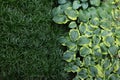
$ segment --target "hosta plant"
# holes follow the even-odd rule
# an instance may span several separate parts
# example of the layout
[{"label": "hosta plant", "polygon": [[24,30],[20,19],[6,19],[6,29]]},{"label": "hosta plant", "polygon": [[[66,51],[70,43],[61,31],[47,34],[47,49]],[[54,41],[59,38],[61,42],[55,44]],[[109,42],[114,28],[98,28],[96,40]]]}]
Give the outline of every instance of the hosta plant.
[{"label": "hosta plant", "polygon": [[62,45],[67,47],[67,50],[64,52],[63,57],[63,58],[66,62],[65,68],[64,70],[68,72],[71,72],[76,74],[73,80],[120,80],[120,1],[118,0],[58,0],[59,5],[52,10],[53,20],[55,23],[60,24],[67,24],[70,29],[70,30],[67,35],[60,37],[59,40]]}]

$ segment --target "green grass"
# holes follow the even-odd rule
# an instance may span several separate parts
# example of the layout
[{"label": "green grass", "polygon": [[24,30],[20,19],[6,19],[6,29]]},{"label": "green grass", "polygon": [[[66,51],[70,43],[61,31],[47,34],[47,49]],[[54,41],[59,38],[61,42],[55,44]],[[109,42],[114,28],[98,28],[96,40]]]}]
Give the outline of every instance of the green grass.
[{"label": "green grass", "polygon": [[58,27],[57,25],[52,25],[51,16],[50,12],[51,12],[53,2],[55,1],[51,0],[13,0],[13,2],[9,1],[1,0],[0,3],[0,75],[3,80],[67,80],[65,79],[66,77],[64,76],[67,76],[63,69],[64,67],[64,63],[62,60],[62,56],[63,50],[62,52],[61,47],[57,40],[57,39],[60,35],[64,34],[63,31],[62,27]]}]

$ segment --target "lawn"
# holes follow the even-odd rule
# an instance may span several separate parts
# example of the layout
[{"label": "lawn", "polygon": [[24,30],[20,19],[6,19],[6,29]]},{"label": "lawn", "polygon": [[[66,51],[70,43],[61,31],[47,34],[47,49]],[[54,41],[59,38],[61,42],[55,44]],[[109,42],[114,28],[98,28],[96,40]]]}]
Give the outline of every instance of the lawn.
[{"label": "lawn", "polygon": [[58,37],[64,34],[65,30],[62,26],[58,28],[58,25],[54,25],[54,24],[51,20],[51,11],[53,3],[55,0],[13,0],[0,0],[0,74],[1,78],[0,80],[48,80],[66,80],[66,78],[67,74],[65,73],[63,69],[64,67],[64,63],[62,59],[62,55],[63,51],[62,48],[57,40]]}]

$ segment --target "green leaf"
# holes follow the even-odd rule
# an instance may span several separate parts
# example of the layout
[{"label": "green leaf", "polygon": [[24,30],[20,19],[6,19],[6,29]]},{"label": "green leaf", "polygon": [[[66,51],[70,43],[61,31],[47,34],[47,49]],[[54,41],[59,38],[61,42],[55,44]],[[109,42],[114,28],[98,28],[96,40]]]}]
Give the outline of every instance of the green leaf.
[{"label": "green leaf", "polygon": [[72,41],[76,41],[80,38],[80,34],[78,29],[71,29],[69,33],[70,38]]},{"label": "green leaf", "polygon": [[100,35],[101,30],[102,29],[98,28],[94,30],[93,33],[93,34]]},{"label": "green leaf", "polygon": [[69,21],[67,17],[64,15],[58,15],[53,17],[53,21],[59,24],[65,24]]},{"label": "green leaf", "polygon": [[81,71],[80,70],[80,69],[77,65],[73,65],[72,68],[72,70],[71,70],[73,73]]},{"label": "green leaf", "polygon": [[83,60],[84,67],[85,66],[87,67],[91,65],[91,56],[86,56]]},{"label": "green leaf", "polygon": [[68,7],[65,11],[65,13],[69,19],[73,20],[77,20],[78,14],[79,14],[77,10],[72,9],[72,7]]},{"label": "green leaf", "polygon": [[83,21],[81,22],[85,22],[89,21],[90,15],[88,11],[79,10],[79,16],[78,17],[80,22]]},{"label": "green leaf", "polygon": [[112,72],[117,72],[118,71],[120,67],[119,68],[120,63],[119,60],[116,60],[115,62],[114,71]]},{"label": "green leaf", "polygon": [[112,64],[111,65],[110,59],[106,58],[107,59],[104,59],[101,61],[103,65],[103,68],[106,70],[110,68]]},{"label": "green leaf", "polygon": [[77,50],[77,44],[74,43],[70,41],[68,41],[67,43],[66,41],[66,46],[70,49],[68,50],[75,51]]},{"label": "green leaf", "polygon": [[113,33],[111,31],[107,30],[101,30],[101,36],[112,36]]},{"label": "green leaf", "polygon": [[88,77],[87,71],[88,70],[83,68],[76,74],[80,77],[79,78],[83,80]]},{"label": "green leaf", "polygon": [[73,9],[77,9],[81,7],[80,1],[73,1]]},{"label": "green leaf", "polygon": [[85,57],[93,52],[92,51],[89,47],[83,46],[85,47],[81,47],[80,50],[80,56]]},{"label": "green leaf", "polygon": [[116,55],[118,50],[118,47],[114,45],[110,47],[109,47],[108,51],[111,55],[112,56]]},{"label": "green leaf", "polygon": [[102,54],[106,54],[104,55],[108,54],[108,50],[107,46],[103,43],[100,43],[100,46]]},{"label": "green leaf", "polygon": [[87,2],[89,0],[80,0],[83,2]]},{"label": "green leaf", "polygon": [[76,55],[75,52],[70,51],[66,51],[63,55],[63,59],[68,62],[72,62],[70,61],[75,60]]},{"label": "green leaf", "polygon": [[89,13],[91,18],[93,18],[98,17],[98,13],[96,8],[95,7],[92,7],[88,8],[88,13]]},{"label": "green leaf", "polygon": [[75,80],[79,80],[79,78],[80,77],[76,76],[72,79]]},{"label": "green leaf", "polygon": [[120,46],[120,38],[116,38],[116,42],[115,40],[116,45]]},{"label": "green leaf", "polygon": [[72,21],[71,23],[70,21],[69,28],[76,28],[77,26],[76,22],[75,21]]},{"label": "green leaf", "polygon": [[115,36],[119,38],[120,38],[120,28],[116,28],[115,32]]},{"label": "green leaf", "polygon": [[96,18],[92,18],[90,21],[91,24],[97,26],[99,26],[100,20],[99,22],[99,18],[95,17]]},{"label": "green leaf", "polygon": [[92,66],[89,67],[89,72],[92,77],[95,77],[98,73],[98,71],[96,67]]},{"label": "green leaf", "polygon": [[119,76],[118,78],[115,74],[111,74],[110,76],[109,74],[108,80],[119,80]]},{"label": "green leaf", "polygon": [[109,15],[105,9],[104,11],[104,7],[102,8],[103,7],[99,7],[98,6],[97,11],[99,15],[99,17],[105,19],[103,18],[107,18],[108,14]]},{"label": "green leaf", "polygon": [[102,78],[98,77],[96,78],[94,79],[96,80],[104,80]]},{"label": "green leaf", "polygon": [[81,23],[79,26],[79,30],[81,34],[85,34],[86,29],[86,25],[85,27],[84,23]]},{"label": "green leaf", "polygon": [[98,74],[99,77],[103,78],[105,75],[103,71],[103,69],[98,63],[95,67],[97,68]]},{"label": "green leaf", "polygon": [[65,4],[68,0],[58,0],[58,3],[61,4]]},{"label": "green leaf", "polygon": [[87,3],[82,3],[81,5],[84,10],[88,8],[88,3],[86,2]]},{"label": "green leaf", "polygon": [[68,7],[72,7],[72,3],[70,1],[62,5],[60,5],[63,11],[65,11]]},{"label": "green leaf", "polygon": [[91,31],[92,33],[97,27],[98,29],[98,27],[89,23],[85,24],[87,28],[87,31]]},{"label": "green leaf", "polygon": [[90,4],[94,6],[99,6],[101,1],[99,0],[90,0]]},{"label": "green leaf", "polygon": [[76,58],[75,63],[77,66],[82,67],[83,65],[82,61],[80,61],[80,58]]},{"label": "green leaf", "polygon": [[114,45],[114,40],[115,42],[114,37],[110,36],[105,36],[107,37],[103,37],[103,41],[105,45],[109,47],[113,45]]},{"label": "green leaf", "polygon": [[97,45],[93,47],[93,54],[97,59],[98,60],[102,58],[101,50],[99,45]]},{"label": "green leaf", "polygon": [[63,14],[63,10],[62,10],[61,6],[59,6],[54,8],[53,7],[52,14],[53,16],[62,15]]},{"label": "green leaf", "polygon": [[85,36],[90,37],[92,37],[93,36],[93,32],[88,30],[85,32]]},{"label": "green leaf", "polygon": [[90,41],[86,36],[81,36],[78,41],[78,45],[82,46],[83,45],[89,45]]},{"label": "green leaf", "polygon": [[101,19],[100,26],[100,27],[104,29],[105,30],[110,30],[111,28],[111,21],[110,21],[103,19],[102,21]]},{"label": "green leaf", "polygon": [[95,45],[99,44],[101,40],[101,36],[93,35],[92,40],[94,45]]},{"label": "green leaf", "polygon": [[70,42],[70,38],[68,36],[66,37],[63,36],[59,38],[59,42],[64,46],[66,46],[66,43],[69,42]]}]

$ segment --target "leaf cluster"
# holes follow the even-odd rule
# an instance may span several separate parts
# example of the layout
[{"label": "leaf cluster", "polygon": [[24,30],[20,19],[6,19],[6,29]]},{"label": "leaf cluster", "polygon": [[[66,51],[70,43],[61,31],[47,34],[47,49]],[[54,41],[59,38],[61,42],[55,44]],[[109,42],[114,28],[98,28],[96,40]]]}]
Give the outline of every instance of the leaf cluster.
[{"label": "leaf cluster", "polygon": [[66,62],[65,71],[70,72],[77,73],[77,74],[73,80],[119,80],[120,78],[120,59],[119,61],[120,55],[120,3],[119,5],[120,1],[118,0],[103,0],[105,1],[99,0],[58,0],[59,6],[54,8],[52,12],[53,16],[53,21],[57,23],[58,24],[68,24],[68,26],[70,29],[67,36],[61,36],[59,40],[62,45],[67,47],[67,50],[64,52],[63,57],[63,58]]}]

